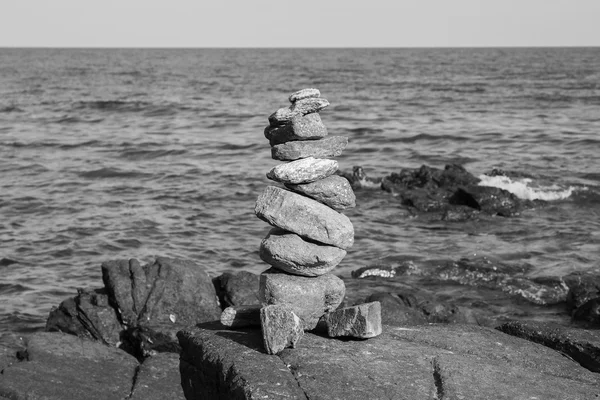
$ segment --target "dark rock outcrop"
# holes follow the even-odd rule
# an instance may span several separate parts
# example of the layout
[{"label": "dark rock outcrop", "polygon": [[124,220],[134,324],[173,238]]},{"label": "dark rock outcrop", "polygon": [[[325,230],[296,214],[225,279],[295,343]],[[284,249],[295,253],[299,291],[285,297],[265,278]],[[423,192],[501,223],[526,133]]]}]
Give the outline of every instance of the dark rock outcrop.
[{"label": "dark rock outcrop", "polygon": [[0,399],[38,399],[53,400],[76,399],[137,399],[141,400],[166,399],[184,400],[178,369],[179,354],[162,354],[148,358],[140,365],[134,357],[113,346],[108,346],[96,341],[79,338],[73,335],[53,332],[38,332],[28,337],[23,350],[18,353],[20,359],[2,367],[0,378]]},{"label": "dark rock outcrop", "polygon": [[63,301],[59,307],[51,312],[46,325],[46,331],[58,331],[72,334],[84,338],[94,339],[115,346],[120,345],[132,354],[141,357],[157,351],[178,351],[178,345],[174,334],[184,326],[202,322],[218,320],[221,312],[212,282],[204,269],[189,261],[159,257],[152,263],[142,266],[136,259],[113,261],[102,264],[103,280],[106,288],[94,290],[80,290],[76,297]]},{"label": "dark rock outcrop", "polygon": [[588,330],[562,326],[553,324],[546,324],[542,323],[513,321],[503,324],[496,328],[500,331],[518,337],[546,346],[568,356],[589,370],[595,372],[600,373],[600,331],[594,330]]},{"label": "dark rock outcrop", "polygon": [[214,324],[203,324],[198,327],[178,333],[182,348],[181,369],[184,390],[188,399],[205,399],[298,398],[355,399],[378,398],[410,399],[443,398],[488,399],[542,398],[547,399],[590,399],[600,393],[598,376],[549,348],[501,333],[492,329],[468,325],[431,325],[407,328],[385,326],[383,334],[367,341],[349,341],[335,340],[308,333],[304,335],[301,346],[283,351],[276,356],[267,355],[262,348],[262,338],[259,330],[246,329],[237,331],[225,330]]},{"label": "dark rock outcrop", "polygon": [[222,307],[224,309],[230,306],[236,306],[260,304],[258,292],[259,290],[259,275],[246,271],[233,272],[226,272],[213,279],[213,282]]},{"label": "dark rock outcrop", "polygon": [[567,298],[567,303],[572,312],[573,319],[580,321],[586,322],[593,326],[600,326],[600,274],[591,272],[583,272],[579,271],[570,274],[563,277],[564,282],[568,286],[569,290]]}]

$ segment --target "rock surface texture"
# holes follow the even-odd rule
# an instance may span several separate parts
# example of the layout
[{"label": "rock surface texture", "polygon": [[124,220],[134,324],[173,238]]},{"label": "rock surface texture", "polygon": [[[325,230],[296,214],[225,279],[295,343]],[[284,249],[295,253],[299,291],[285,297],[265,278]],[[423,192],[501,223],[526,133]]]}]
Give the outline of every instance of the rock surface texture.
[{"label": "rock surface texture", "polygon": [[[327,132],[318,113],[330,103],[321,96],[319,89],[307,88],[289,95],[291,105],[287,108],[281,108],[271,115],[264,133],[272,148],[272,159],[290,162],[277,165],[267,174],[268,178],[287,187],[268,186],[256,201],[255,215],[274,227],[260,244],[260,258],[273,267],[261,275],[259,289],[260,299],[264,307],[261,311],[261,323],[266,351],[272,354],[295,342],[288,339],[293,315],[298,317],[304,330],[314,330],[323,315],[335,311],[342,302],[345,294],[344,282],[330,273],[342,260],[354,242],[354,229],[352,223],[341,211],[355,206],[355,196],[351,186],[345,178],[333,175],[338,169],[338,162],[324,157],[338,157],[348,144],[348,138],[341,136],[327,137]],[[380,333],[381,313],[377,306],[356,307],[331,320],[333,336],[373,337]],[[269,318],[266,309],[274,306],[289,307],[289,313],[279,313],[277,319]],[[228,323],[232,319],[233,309],[223,318]],[[279,324],[283,332],[276,333]]]},{"label": "rock surface texture", "polygon": [[164,353],[145,359],[141,365],[134,357],[115,347],[64,333],[38,332],[28,338],[24,349],[18,353],[20,359],[3,368],[0,377],[0,399],[38,399],[53,400],[76,399],[149,399],[184,399],[179,370],[179,354]]},{"label": "rock surface texture", "polygon": [[381,336],[364,341],[351,341],[334,340],[306,332],[298,347],[281,351],[277,356],[268,355],[263,347],[260,331],[256,329],[228,330],[217,324],[202,324],[197,327],[177,334],[182,348],[181,365],[183,389],[188,399],[247,399],[266,398],[289,399],[471,399],[593,399],[600,395],[600,383],[598,376],[552,349],[488,328],[471,325],[430,325],[406,328],[384,326]]}]

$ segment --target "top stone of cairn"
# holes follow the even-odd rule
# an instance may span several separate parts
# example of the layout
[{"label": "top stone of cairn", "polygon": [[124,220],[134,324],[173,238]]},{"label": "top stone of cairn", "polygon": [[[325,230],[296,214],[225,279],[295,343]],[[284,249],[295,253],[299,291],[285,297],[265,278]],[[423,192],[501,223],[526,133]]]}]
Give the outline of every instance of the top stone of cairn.
[{"label": "top stone of cairn", "polygon": [[290,95],[289,100],[291,103],[295,103],[296,101],[308,98],[317,98],[321,95],[319,90],[315,88],[307,88],[298,91]]}]

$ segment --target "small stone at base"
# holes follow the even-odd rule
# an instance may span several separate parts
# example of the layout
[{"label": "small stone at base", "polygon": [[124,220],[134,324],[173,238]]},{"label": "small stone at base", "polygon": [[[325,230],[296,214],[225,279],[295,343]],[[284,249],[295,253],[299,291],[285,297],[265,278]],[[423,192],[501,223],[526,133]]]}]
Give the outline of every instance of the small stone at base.
[{"label": "small stone at base", "polygon": [[295,347],[304,333],[302,322],[298,316],[291,311],[291,309],[284,305],[268,305],[260,309],[260,319],[264,345],[265,349],[268,354],[276,354],[288,347]]},{"label": "small stone at base", "polygon": [[244,305],[240,306],[235,306],[227,307],[222,313],[220,318],[221,324],[228,327],[237,328],[256,326],[260,326],[260,313],[261,305]]},{"label": "small stone at base", "polygon": [[381,304],[376,300],[375,302],[367,303],[336,310],[326,314],[322,317],[327,327],[328,336],[333,337],[341,337],[370,338],[380,335],[382,331],[381,318]]}]

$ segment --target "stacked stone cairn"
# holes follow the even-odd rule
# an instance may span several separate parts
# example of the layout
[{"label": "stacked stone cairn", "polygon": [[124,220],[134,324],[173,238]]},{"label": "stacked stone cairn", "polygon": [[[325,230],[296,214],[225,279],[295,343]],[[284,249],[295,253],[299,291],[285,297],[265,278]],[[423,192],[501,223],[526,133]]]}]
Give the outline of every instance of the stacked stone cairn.
[{"label": "stacked stone cairn", "polygon": [[326,158],[339,156],[348,144],[347,136],[330,136],[318,113],[330,103],[320,96],[319,90],[310,88],[298,91],[289,97],[292,106],[279,109],[269,117],[269,125],[263,131],[271,146],[272,159],[287,162],[276,166],[266,174],[268,178],[285,186],[268,186],[257,199],[255,210],[257,217],[274,226],[260,245],[260,258],[272,267],[261,274],[259,292],[262,304],[258,306],[244,306],[225,310],[220,321],[229,326],[244,325],[259,316],[266,352],[275,354],[287,347],[295,347],[306,330],[325,329],[330,337],[344,336],[367,338],[381,334],[381,317],[380,304],[375,302],[337,310],[345,295],[345,283],[331,272],[341,261],[354,241],[354,228],[349,218],[340,212],[355,206],[355,194],[346,178],[334,174],[338,169],[337,161]]}]

